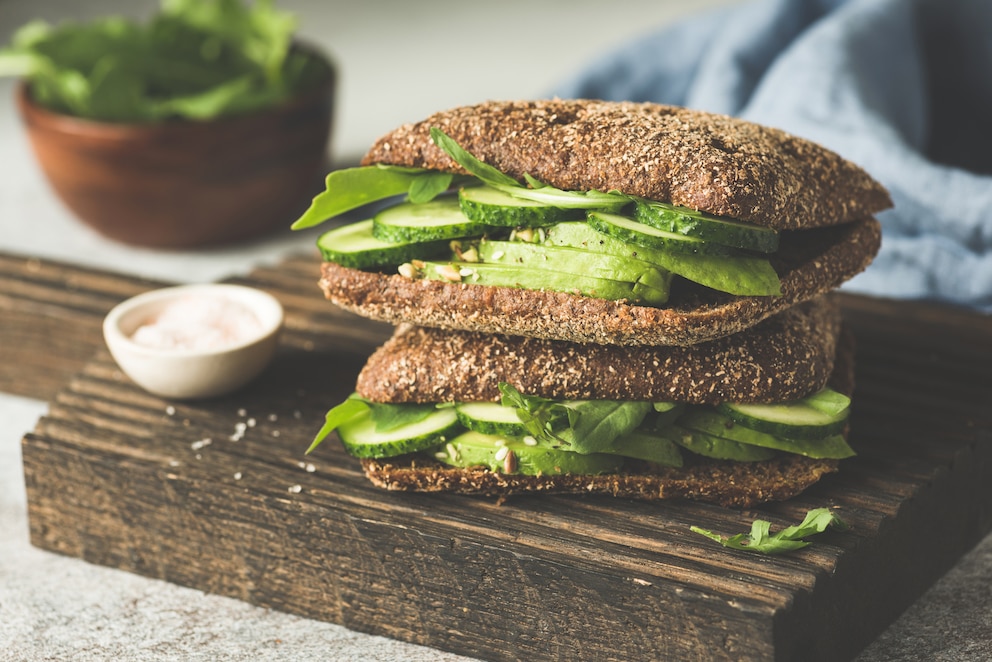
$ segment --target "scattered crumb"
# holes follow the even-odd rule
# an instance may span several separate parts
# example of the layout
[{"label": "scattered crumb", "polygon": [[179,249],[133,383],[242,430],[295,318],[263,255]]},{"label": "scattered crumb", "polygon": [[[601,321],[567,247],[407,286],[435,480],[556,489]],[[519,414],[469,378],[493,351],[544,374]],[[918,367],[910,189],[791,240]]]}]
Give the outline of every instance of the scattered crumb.
[{"label": "scattered crumb", "polygon": [[237,412],[238,416],[240,417],[244,417],[248,414],[247,413],[246,409],[242,408],[239,408]]},{"label": "scattered crumb", "polygon": [[194,450],[199,450],[213,443],[211,438],[205,438],[200,440],[196,441],[191,444],[191,448]]},{"label": "scattered crumb", "polygon": [[241,480],[243,476],[242,472],[238,471],[240,472],[233,473],[235,474],[233,476],[235,480]]},{"label": "scattered crumb", "polygon": [[268,416],[268,420],[272,422],[274,422],[278,420],[278,418],[277,414],[273,413]]},{"label": "scattered crumb", "polygon": [[293,485],[288,488],[288,492],[295,494],[299,494],[302,490],[302,486],[298,484],[294,485]]},{"label": "scattered crumb", "polygon": [[165,408],[165,413],[169,416],[173,416],[176,412],[176,410],[174,406],[170,405]]}]

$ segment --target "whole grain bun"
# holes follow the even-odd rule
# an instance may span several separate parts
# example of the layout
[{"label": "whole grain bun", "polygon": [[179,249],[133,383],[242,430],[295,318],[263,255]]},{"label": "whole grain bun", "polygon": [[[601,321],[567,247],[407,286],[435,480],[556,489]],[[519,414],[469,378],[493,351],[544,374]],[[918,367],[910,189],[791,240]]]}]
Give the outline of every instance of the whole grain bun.
[{"label": "whole grain bun", "polygon": [[[755,462],[714,461],[685,453],[685,466],[677,468],[664,467],[649,463],[632,462],[621,473],[596,475],[529,476],[496,472],[481,468],[459,468],[447,466],[427,456],[411,455],[379,460],[361,459],[363,470],[372,483],[387,490],[462,493],[504,498],[515,494],[538,493],[594,494],[646,500],[686,499],[716,503],[723,506],[745,508],[768,502],[792,498],[840,467],[840,461],[809,458],[793,454],[782,453],[768,460]],[[842,329],[836,344],[836,354],[829,383],[834,388],[851,396],[854,388],[854,338],[846,329]]]},{"label": "whole grain bun", "polygon": [[816,143],[740,119],[683,108],[646,103],[629,103],[581,100],[488,102],[439,112],[418,123],[403,125],[378,140],[363,159],[363,165],[382,163],[464,173],[462,169],[430,140],[429,129],[439,127],[475,156],[520,181],[526,172],[553,186],[568,190],[613,190],[727,216],[778,229],[810,228],[847,222],[872,215],[892,205],[887,191],[862,169]]},{"label": "whole grain bun", "polygon": [[778,314],[739,334],[687,347],[659,346],[622,347],[610,345],[580,344],[524,337],[452,331],[404,325],[398,328],[393,337],[371,355],[357,380],[356,392],[369,400],[389,403],[499,401],[498,382],[507,382],[526,394],[549,398],[666,401],[705,404],[725,402],[774,402],[800,398],[823,387],[832,373],[841,323],[840,310],[834,298],[825,296]]},{"label": "whole grain bun", "polygon": [[392,323],[551,339],[573,342],[624,345],[690,345],[738,333],[781,311],[828,292],[866,268],[880,247],[881,231],[879,223],[871,217],[838,226],[782,233],[779,252],[770,258],[781,281],[782,296],[734,296],[699,287],[681,279],[675,279],[670,300],[663,309],[551,291],[539,291],[428,280],[413,280],[402,276],[347,268],[333,263],[323,263],[320,285],[327,299],[341,307],[371,319]]},{"label": "whole grain bun", "polygon": [[715,503],[727,507],[747,508],[767,502],[785,500],[797,495],[821,479],[825,475],[838,470],[838,461],[810,459],[802,456],[784,454],[765,461],[755,462],[704,461],[680,468],[646,467],[623,474],[538,476],[499,473],[480,468],[453,468],[426,458],[409,456],[380,460],[362,459],[361,463],[365,474],[373,484],[384,489],[398,491],[446,492],[504,498],[515,494],[540,493],[604,495],[645,500],[686,499]]}]

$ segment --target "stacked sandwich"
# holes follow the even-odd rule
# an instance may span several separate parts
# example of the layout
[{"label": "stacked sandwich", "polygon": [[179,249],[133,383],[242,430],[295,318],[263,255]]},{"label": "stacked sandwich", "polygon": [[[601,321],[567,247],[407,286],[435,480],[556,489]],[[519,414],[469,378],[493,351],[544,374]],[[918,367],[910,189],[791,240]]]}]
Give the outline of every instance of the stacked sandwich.
[{"label": "stacked sandwich", "polygon": [[324,257],[320,284],[328,300],[355,313],[398,325],[394,336],[369,358],[351,398],[330,410],[314,446],[334,431],[376,485],[389,489],[505,495],[522,492],[600,493],[646,499],[691,498],[740,507],[792,497],[854,454],[846,439],[854,354],[830,291],[867,267],[880,246],[880,227],[873,215],[891,204],[887,192],[860,168],[814,143],[738,119],[654,104],[554,100],[531,102],[493,102],[450,110],[397,129],[376,142],[359,167],[329,174],[326,188],[294,227],[306,227],[380,200],[367,219],[333,228],[317,240]]}]

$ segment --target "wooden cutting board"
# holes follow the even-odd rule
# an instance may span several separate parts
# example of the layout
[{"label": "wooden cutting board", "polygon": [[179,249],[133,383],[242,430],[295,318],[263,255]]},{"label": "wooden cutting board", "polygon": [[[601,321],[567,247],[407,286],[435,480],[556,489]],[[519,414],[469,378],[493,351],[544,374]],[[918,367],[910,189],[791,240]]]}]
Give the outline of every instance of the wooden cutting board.
[{"label": "wooden cutting board", "polygon": [[[649,660],[832,660],[852,657],[992,527],[992,319],[935,305],[843,296],[846,318],[858,336],[858,380],[851,440],[860,456],[795,500],[747,511],[681,502],[648,503],[593,497],[519,497],[500,504],[486,498],[380,492],[363,478],[358,463],[329,442],[310,458],[302,455],[328,408],[346,396],[364,359],[390,329],[335,310],[317,292],[318,258],[304,255],[237,281],[269,290],[287,307],[287,327],[276,362],[256,383],[234,396],[198,403],[168,402],[139,390],[121,375],[99,339],[99,320],[112,304],[156,283],[0,255],[0,390],[29,395],[52,391],[50,411],[22,441],[32,544],[63,554],[369,632],[486,659]],[[774,558],[731,551],[689,531],[691,524],[729,534],[746,531],[755,516],[772,520],[774,528],[798,522],[809,508],[831,506],[852,526],[847,532],[829,532],[800,552]]]}]

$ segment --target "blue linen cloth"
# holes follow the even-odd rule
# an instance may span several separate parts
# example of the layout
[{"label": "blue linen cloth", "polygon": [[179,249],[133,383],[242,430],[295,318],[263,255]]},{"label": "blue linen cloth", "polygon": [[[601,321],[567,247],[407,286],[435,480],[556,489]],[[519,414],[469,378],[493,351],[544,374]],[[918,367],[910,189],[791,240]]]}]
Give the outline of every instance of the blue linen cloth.
[{"label": "blue linen cloth", "polygon": [[878,215],[883,227],[883,246],[870,268],[847,284],[845,289],[878,296],[937,299],[992,312],[992,0],[759,0],[700,14],[629,43],[596,61],[552,92],[561,98],[590,98],[668,103],[738,116],[817,141],[862,166],[889,189],[896,207]]}]

